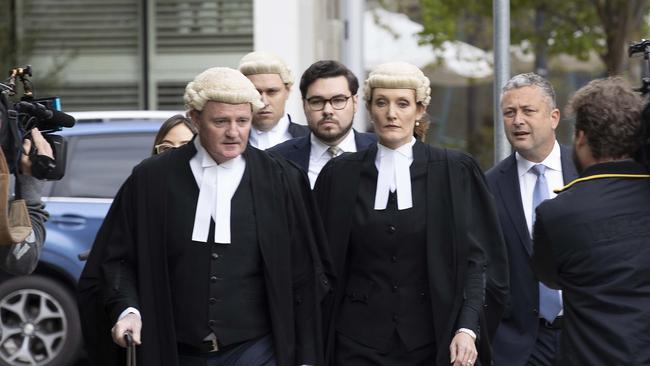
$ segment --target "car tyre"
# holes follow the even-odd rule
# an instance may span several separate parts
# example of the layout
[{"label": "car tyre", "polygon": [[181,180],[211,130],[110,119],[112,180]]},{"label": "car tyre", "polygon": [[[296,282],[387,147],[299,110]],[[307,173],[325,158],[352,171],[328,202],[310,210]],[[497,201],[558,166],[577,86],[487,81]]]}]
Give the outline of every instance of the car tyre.
[{"label": "car tyre", "polygon": [[71,292],[58,282],[42,276],[32,275],[11,278],[0,284],[0,365],[5,366],[33,365],[42,366],[70,366],[77,357],[82,346],[82,337],[78,310],[75,298]]}]

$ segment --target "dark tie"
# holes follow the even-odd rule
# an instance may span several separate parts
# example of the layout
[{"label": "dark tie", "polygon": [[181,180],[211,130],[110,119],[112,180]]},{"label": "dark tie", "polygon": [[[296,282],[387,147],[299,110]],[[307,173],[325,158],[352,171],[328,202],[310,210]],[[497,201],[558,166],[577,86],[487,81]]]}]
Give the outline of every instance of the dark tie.
[{"label": "dark tie", "polygon": [[341,152],[341,149],[334,145],[335,146],[332,146],[328,147],[327,151],[332,158],[334,158],[338,156]]},{"label": "dark tie", "polygon": [[[540,315],[549,322],[553,322],[554,320],[562,309],[562,303],[559,291],[551,289],[539,281],[539,299]],[[536,218],[535,208],[543,201],[549,198],[549,192],[545,174],[546,167],[541,164],[536,164],[530,169],[537,177],[533,193],[532,216],[533,225]]]}]

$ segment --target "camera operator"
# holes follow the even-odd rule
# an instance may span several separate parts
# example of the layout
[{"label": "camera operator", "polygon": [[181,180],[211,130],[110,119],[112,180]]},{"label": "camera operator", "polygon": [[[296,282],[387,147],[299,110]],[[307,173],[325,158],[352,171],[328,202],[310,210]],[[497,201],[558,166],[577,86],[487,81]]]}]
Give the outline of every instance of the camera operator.
[{"label": "camera operator", "polygon": [[23,141],[23,154],[20,160],[20,172],[16,175],[14,199],[21,199],[25,201],[31,224],[31,233],[21,243],[0,243],[0,269],[12,274],[23,275],[32,273],[37,265],[45,238],[45,229],[44,224],[49,215],[44,209],[44,205],[41,200],[41,194],[44,182],[35,178],[31,175],[32,163],[29,157],[30,154],[43,155],[53,158],[52,148],[36,127],[34,128]]},{"label": "camera operator", "polygon": [[573,155],[580,177],[563,188],[556,198],[542,202],[537,208],[534,235],[533,265],[540,279],[551,288],[563,290],[564,310],[564,322],[557,365],[650,365],[650,254],[650,174],[646,166],[632,159],[642,143],[641,121],[642,99],[622,78],[608,78],[593,81],[576,92],[569,103],[569,110],[575,114],[575,129]]}]

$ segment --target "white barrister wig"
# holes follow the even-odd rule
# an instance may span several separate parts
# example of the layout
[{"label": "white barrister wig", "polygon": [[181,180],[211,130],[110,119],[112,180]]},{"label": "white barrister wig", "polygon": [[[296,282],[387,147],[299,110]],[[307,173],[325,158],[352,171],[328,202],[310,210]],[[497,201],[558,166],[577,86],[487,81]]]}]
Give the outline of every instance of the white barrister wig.
[{"label": "white barrister wig", "polygon": [[266,52],[257,51],[249,53],[241,59],[238,68],[240,72],[247,76],[249,75],[264,74],[279,74],[282,81],[287,87],[291,87],[294,82],[294,77],[289,68],[283,60],[274,54]]},{"label": "white barrister wig", "polygon": [[364,98],[366,102],[370,102],[372,95],[372,90],[375,88],[400,89],[413,89],[416,93],[416,102],[420,102],[426,108],[430,102],[431,95],[430,81],[419,68],[409,63],[403,62],[390,62],[376,66],[370,73],[364,84]]},{"label": "white barrister wig", "polygon": [[201,111],[208,101],[212,101],[233,104],[251,103],[253,113],[264,106],[260,95],[251,81],[240,72],[234,69],[223,67],[214,67],[206,70],[196,76],[194,80],[188,83],[185,89],[184,100],[186,109]]}]

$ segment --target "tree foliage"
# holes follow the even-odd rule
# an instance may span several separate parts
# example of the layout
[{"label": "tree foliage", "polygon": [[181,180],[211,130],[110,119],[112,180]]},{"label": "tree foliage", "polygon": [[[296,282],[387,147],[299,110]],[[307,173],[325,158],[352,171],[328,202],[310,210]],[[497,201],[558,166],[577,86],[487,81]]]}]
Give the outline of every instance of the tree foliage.
[{"label": "tree foliage", "polygon": [[[626,47],[629,42],[641,38],[648,29],[644,21],[650,9],[649,0],[510,0],[511,26],[511,43],[522,46],[526,52],[534,52],[538,58],[541,52],[548,55],[567,54],[586,60],[590,52],[595,51],[601,58],[609,74],[620,74],[624,69],[626,57]],[[459,38],[482,48],[489,49],[492,43],[492,1],[476,0],[420,0],[420,11],[424,29],[421,35],[422,41],[437,46],[445,41]]]}]

